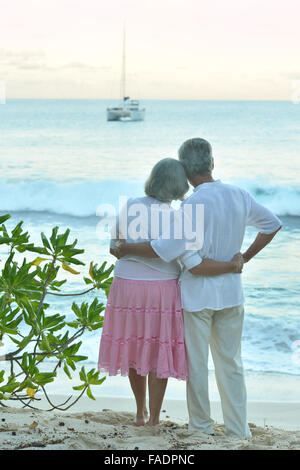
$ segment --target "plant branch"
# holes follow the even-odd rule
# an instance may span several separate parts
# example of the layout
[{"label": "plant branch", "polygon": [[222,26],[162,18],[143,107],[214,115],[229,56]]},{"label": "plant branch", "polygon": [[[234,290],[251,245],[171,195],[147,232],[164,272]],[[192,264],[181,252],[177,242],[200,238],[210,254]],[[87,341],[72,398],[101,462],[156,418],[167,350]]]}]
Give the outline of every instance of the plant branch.
[{"label": "plant branch", "polygon": [[79,296],[84,295],[88,293],[97,288],[97,286],[94,286],[89,289],[85,291],[80,293],[76,293],[62,294],[48,291],[47,294],[56,296],[65,297]]}]

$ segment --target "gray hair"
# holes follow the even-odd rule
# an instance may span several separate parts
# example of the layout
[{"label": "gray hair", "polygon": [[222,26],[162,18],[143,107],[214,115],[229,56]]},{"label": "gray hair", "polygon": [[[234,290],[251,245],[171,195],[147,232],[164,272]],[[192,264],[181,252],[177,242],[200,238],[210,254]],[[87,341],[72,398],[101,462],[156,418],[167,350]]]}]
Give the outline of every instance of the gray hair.
[{"label": "gray hair", "polygon": [[178,153],[179,157],[179,160],[183,165],[189,178],[193,178],[197,175],[201,175],[211,173],[213,166],[212,149],[211,144],[207,141],[201,138],[193,138],[184,142],[179,149]]},{"label": "gray hair", "polygon": [[171,158],[165,158],[156,163],[152,170],[150,175],[145,184],[145,191],[146,195],[163,202],[167,202],[173,200],[182,199],[189,189],[187,178],[183,167],[179,161]]}]

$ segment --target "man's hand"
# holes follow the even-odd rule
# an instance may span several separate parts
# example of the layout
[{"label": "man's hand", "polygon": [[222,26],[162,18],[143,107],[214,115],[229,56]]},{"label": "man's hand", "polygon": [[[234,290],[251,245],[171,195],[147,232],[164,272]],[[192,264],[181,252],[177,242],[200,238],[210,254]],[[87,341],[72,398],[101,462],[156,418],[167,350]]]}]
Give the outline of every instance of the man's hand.
[{"label": "man's hand", "polygon": [[244,263],[246,263],[250,261],[253,257],[269,244],[277,233],[281,230],[282,226],[280,226],[276,231],[270,234],[268,234],[258,233],[255,240],[250,246],[247,251],[243,254]]},{"label": "man's hand", "polygon": [[234,266],[234,272],[237,273],[242,273],[244,262],[245,262],[242,253],[237,253],[233,258],[231,261],[233,262]]},{"label": "man's hand", "polygon": [[243,258],[244,264],[249,262],[249,260],[246,254],[247,253],[244,253],[242,254]]},{"label": "man's hand", "polygon": [[125,240],[117,240],[114,245],[114,247],[110,249],[110,253],[117,257],[119,259],[127,255],[132,255],[149,258],[158,258],[158,256],[151,246],[151,242],[135,243],[129,243]]}]

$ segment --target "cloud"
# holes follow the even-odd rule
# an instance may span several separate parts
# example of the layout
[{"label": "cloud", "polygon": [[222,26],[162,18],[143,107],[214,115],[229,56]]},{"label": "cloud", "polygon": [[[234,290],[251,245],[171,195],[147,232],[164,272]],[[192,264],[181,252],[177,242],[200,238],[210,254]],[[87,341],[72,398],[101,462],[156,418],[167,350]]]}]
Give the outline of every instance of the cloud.
[{"label": "cloud", "polygon": [[97,66],[88,64],[81,62],[69,62],[69,63],[57,67],[57,69],[72,69],[91,70],[95,71],[98,70],[111,70],[111,67],[107,66]]},{"label": "cloud", "polygon": [[46,56],[44,51],[39,49],[33,50],[10,50],[1,48],[0,51],[0,59],[3,66],[11,67],[20,69],[29,70],[35,70],[40,68],[45,65],[41,62]]},{"label": "cloud", "polygon": [[291,73],[282,73],[281,76],[286,79],[291,80],[300,80],[300,72],[293,72]]},{"label": "cloud", "polygon": [[67,64],[61,67],[64,68],[68,68],[85,69],[93,69],[93,70],[97,67],[91,66],[93,65],[86,64],[82,62],[71,62]]},{"label": "cloud", "polygon": [[24,50],[14,51],[6,49],[1,48],[0,51],[0,59],[8,62],[12,60],[16,60],[17,59],[21,61],[35,60],[40,59],[45,57],[45,52],[42,50]]},{"label": "cloud", "polygon": [[1,48],[0,51],[0,59],[3,66],[12,67],[21,70],[50,71],[71,70],[75,69],[85,71],[110,70],[112,67],[104,66],[97,66],[85,63],[81,61],[76,61],[65,63],[58,65],[53,65],[46,63],[46,53],[42,50],[28,50],[14,51]]}]

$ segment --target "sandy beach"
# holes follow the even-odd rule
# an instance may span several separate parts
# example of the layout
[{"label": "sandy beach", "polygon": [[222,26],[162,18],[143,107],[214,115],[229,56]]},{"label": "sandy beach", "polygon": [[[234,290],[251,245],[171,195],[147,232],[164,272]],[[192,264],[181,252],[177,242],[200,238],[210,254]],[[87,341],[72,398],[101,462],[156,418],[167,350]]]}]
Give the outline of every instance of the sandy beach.
[{"label": "sandy beach", "polygon": [[[216,436],[208,436],[199,432],[189,431],[187,427],[186,408],[184,401],[178,400],[164,400],[161,424],[154,428],[146,427],[135,427],[134,422],[134,401],[128,398],[98,397],[95,402],[84,398],[67,412],[51,412],[7,407],[0,409],[0,450],[21,449],[74,450],[211,450],[300,450],[300,403],[277,403],[249,402],[248,407],[249,424],[253,435],[252,439],[238,439],[228,438],[224,433],[220,404],[219,402],[212,402],[212,415],[216,422],[214,428]],[[66,397],[56,396],[56,402]]]}]

